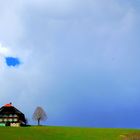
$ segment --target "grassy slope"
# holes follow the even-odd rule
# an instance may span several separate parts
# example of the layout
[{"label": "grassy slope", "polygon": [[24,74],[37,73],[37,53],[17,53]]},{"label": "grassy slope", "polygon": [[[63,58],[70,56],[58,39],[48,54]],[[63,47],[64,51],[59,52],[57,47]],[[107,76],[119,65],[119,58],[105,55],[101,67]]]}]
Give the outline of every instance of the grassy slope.
[{"label": "grassy slope", "polygon": [[120,140],[120,135],[129,133],[134,132],[140,132],[140,130],[122,129],[109,129],[91,128],[81,128],[63,127],[47,127],[49,126],[43,127],[26,127],[18,128],[4,127],[0,127],[0,140]]}]

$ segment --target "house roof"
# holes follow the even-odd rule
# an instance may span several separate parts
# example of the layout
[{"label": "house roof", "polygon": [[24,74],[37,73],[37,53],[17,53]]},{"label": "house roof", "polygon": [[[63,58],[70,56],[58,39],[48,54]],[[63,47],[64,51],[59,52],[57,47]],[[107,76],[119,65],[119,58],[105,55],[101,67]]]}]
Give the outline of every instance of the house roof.
[{"label": "house roof", "polygon": [[3,105],[6,107],[12,107],[12,103],[10,103],[8,104]]}]

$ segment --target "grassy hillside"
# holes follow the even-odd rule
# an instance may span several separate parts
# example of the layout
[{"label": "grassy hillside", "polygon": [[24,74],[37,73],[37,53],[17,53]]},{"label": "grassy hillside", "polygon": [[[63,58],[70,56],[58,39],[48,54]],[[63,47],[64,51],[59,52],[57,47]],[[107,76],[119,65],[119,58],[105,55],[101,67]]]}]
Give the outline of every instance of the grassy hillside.
[{"label": "grassy hillside", "polygon": [[138,132],[140,133],[140,130],[122,129],[109,129],[91,128],[81,128],[63,127],[58,127],[42,126],[38,127],[22,127],[18,128],[4,127],[0,127],[0,140],[121,140],[120,134],[121,135],[129,133]]}]

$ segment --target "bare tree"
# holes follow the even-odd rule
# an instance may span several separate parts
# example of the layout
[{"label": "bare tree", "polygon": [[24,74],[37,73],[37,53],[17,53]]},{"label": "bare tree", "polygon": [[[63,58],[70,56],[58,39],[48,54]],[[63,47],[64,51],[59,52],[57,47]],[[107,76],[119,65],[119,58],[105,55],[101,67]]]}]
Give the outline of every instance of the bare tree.
[{"label": "bare tree", "polygon": [[42,108],[43,107],[37,107],[35,110],[35,111],[33,115],[33,120],[35,120],[39,123],[37,124],[40,125],[40,121],[43,121],[47,120],[47,116],[45,112]]}]

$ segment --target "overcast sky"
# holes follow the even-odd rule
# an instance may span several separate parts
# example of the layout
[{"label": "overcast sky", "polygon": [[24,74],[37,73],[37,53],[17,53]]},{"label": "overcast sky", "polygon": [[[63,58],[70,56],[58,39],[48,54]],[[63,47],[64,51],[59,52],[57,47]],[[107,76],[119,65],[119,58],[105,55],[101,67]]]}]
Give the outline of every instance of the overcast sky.
[{"label": "overcast sky", "polygon": [[[48,115],[48,120],[45,124],[52,125],[83,126],[88,127],[127,127],[140,128],[140,45],[140,9],[140,0],[62,0],[0,0],[0,105],[2,106],[6,103],[12,102],[14,106],[21,110],[27,117],[30,123],[33,123],[31,118],[34,111],[37,106],[42,106]],[[18,59],[20,63],[16,66],[7,65],[6,57],[10,57]]]}]

